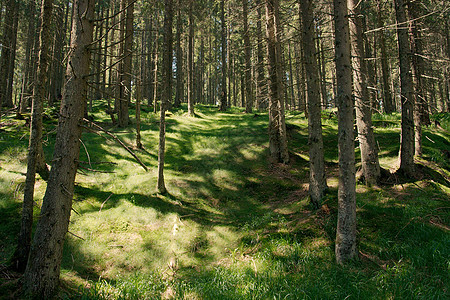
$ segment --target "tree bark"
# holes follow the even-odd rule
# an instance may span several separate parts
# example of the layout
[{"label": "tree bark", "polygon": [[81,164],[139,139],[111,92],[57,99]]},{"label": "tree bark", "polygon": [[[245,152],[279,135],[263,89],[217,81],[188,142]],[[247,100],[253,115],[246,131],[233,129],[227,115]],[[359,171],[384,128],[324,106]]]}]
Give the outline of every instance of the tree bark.
[{"label": "tree bark", "polygon": [[158,161],[158,171],[157,188],[160,193],[165,193],[166,189],[164,179],[164,168],[165,146],[165,135],[166,129],[165,118],[165,114],[167,107],[171,100],[172,92],[172,59],[173,61],[172,52],[173,49],[172,44],[173,40],[172,35],[173,5],[173,0],[165,0],[164,38],[163,68],[163,94],[161,99],[160,118],[160,133],[159,138]]},{"label": "tree bark", "polygon": [[312,203],[315,208],[319,208],[320,202],[327,187],[325,172],[321,116],[321,105],[319,81],[317,60],[315,56],[317,52],[314,42],[313,2],[310,0],[299,1],[300,6],[302,25],[302,37],[304,61],[307,73],[308,113],[308,133],[309,155],[309,165],[310,169],[309,178],[309,193]]},{"label": "tree bark", "polygon": [[355,0],[347,0],[348,8],[350,12],[350,20],[349,24],[351,40],[351,47],[353,74],[353,81],[354,95],[356,107],[356,120],[361,157],[362,169],[365,182],[369,185],[376,184],[380,176],[380,169],[375,139],[372,126],[372,116],[371,112],[372,105],[369,97],[369,93],[367,87],[367,77],[368,71],[365,59],[364,42],[363,32],[362,15],[360,7]]},{"label": "tree bark", "polygon": [[193,1],[190,2],[189,9],[189,25],[188,48],[188,115],[192,117],[195,116],[194,109],[194,93],[193,89],[194,73],[193,65],[194,55],[194,26],[193,5]]},{"label": "tree bark", "polygon": [[53,0],[42,0],[40,23],[41,21],[40,37],[40,48],[37,72],[37,78],[39,78],[35,84],[33,95],[31,123],[29,144],[27,160],[27,169],[22,210],[22,217],[20,230],[17,247],[12,260],[13,268],[20,272],[25,270],[28,259],[28,255],[30,250],[32,233],[34,194],[35,176],[36,172],[43,160],[42,137],[43,126],[42,122],[43,104],[46,97],[46,88],[48,80],[48,56],[50,41],[50,31]]},{"label": "tree bark", "polygon": [[15,51],[15,45],[17,37],[17,25],[16,20],[18,20],[18,5],[17,0],[8,0],[6,6],[6,11],[2,39],[2,43],[0,61],[0,106],[2,105],[9,108],[13,108],[12,93],[12,81],[14,69]]},{"label": "tree bark", "polygon": [[288,163],[289,159],[286,134],[286,129],[284,111],[284,103],[282,87],[281,54],[278,28],[278,0],[266,0],[266,22],[267,44],[268,69],[269,79],[269,141],[270,159],[272,163]]},{"label": "tree bark", "polygon": [[[380,54],[382,81],[383,106],[385,113],[390,114],[395,111],[395,107],[394,100],[390,88],[390,74],[388,62],[388,58],[386,50],[386,40],[384,30],[379,30],[378,35],[378,39]],[[384,26],[383,15],[382,2],[381,0],[377,0],[377,24],[378,28],[382,28]]]},{"label": "tree bark", "polygon": [[74,184],[80,148],[80,141],[82,130],[81,125],[86,108],[87,84],[85,76],[89,73],[90,52],[88,48],[92,42],[94,2],[89,0],[75,0],[74,5],[74,15],[72,27],[71,48],[66,75],[66,83],[61,106],[59,122],[55,145],[53,164],[33,242],[26,270],[23,279],[23,291],[28,297],[47,299],[55,297],[58,286],[64,239],[68,229],[74,188]]},{"label": "tree bark", "polygon": [[245,68],[245,95],[246,100],[245,107],[245,113],[252,113],[253,103],[252,80],[251,73],[252,68],[251,61],[251,52],[250,35],[248,23],[248,0],[242,0],[243,14],[243,34],[244,46]]},{"label": "tree bark", "polygon": [[337,263],[342,264],[356,257],[357,256],[356,233],[356,193],[354,140],[353,127],[354,118],[353,113],[352,88],[352,72],[351,67],[349,25],[347,6],[346,0],[334,0],[335,28],[335,48],[337,91],[338,121],[339,173],[338,204],[338,216],[335,251]]},{"label": "tree bark", "polygon": [[401,93],[401,107],[402,111],[401,130],[400,153],[399,152],[400,164],[399,171],[404,173],[405,175],[413,177],[414,175],[414,142],[415,138],[414,133],[414,123],[413,114],[414,110],[413,87],[410,69],[410,62],[411,52],[408,33],[405,3],[403,0],[395,0],[395,6],[397,25],[398,50],[400,69]]},{"label": "tree bark", "polygon": [[178,0],[177,3],[178,8],[177,9],[177,20],[176,43],[176,93],[174,103],[174,107],[179,107],[182,101],[184,93],[184,84],[183,61],[183,51],[181,43],[183,26],[182,21],[182,16],[181,12],[182,0]]},{"label": "tree bark", "polygon": [[222,65],[221,67],[222,71],[221,78],[221,90],[219,110],[225,112],[228,106],[227,101],[227,63],[226,59],[227,55],[227,28],[225,16],[225,11],[224,6],[225,0],[221,0],[220,5],[220,9],[221,31],[221,61]]},{"label": "tree bark", "polygon": [[262,29],[261,19],[263,17],[261,9],[262,4],[261,0],[257,0],[257,5],[257,58],[256,77],[257,81],[256,88],[256,98],[258,110],[262,110],[267,108],[265,92],[265,83],[264,60],[263,46]]}]

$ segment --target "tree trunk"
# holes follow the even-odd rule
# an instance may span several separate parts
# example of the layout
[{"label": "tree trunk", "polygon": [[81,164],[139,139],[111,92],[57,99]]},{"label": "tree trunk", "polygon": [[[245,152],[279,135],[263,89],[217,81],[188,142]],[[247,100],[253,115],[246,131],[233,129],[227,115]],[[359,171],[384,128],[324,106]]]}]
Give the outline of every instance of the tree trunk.
[{"label": "tree trunk", "polygon": [[42,0],[40,23],[41,21],[40,38],[40,48],[37,72],[37,76],[40,80],[36,82],[33,94],[32,110],[29,145],[27,160],[27,170],[25,184],[21,226],[17,247],[12,260],[13,268],[20,272],[24,271],[26,266],[31,244],[33,216],[34,192],[35,178],[36,170],[40,168],[43,160],[45,166],[45,161],[43,157],[42,142],[42,136],[43,126],[42,122],[43,104],[46,97],[46,89],[48,78],[48,56],[50,41],[50,31],[53,0]]},{"label": "tree trunk", "polygon": [[176,93],[174,103],[174,107],[179,107],[182,101],[184,93],[184,85],[183,62],[183,50],[181,44],[183,24],[182,23],[182,17],[181,12],[182,0],[178,0],[177,3],[178,8],[177,9],[177,20],[176,43]]},{"label": "tree trunk", "polygon": [[361,10],[355,0],[348,0],[348,8],[350,12],[350,20],[349,24],[351,40],[351,47],[353,74],[353,81],[354,95],[356,107],[356,120],[358,132],[358,137],[361,155],[362,170],[366,184],[371,185],[376,184],[380,176],[380,168],[378,158],[378,154],[372,126],[371,103],[367,86],[367,76],[368,72],[365,58],[364,43],[362,17]]},{"label": "tree trunk", "polygon": [[[381,66],[382,80],[383,105],[385,113],[390,114],[395,111],[395,106],[390,87],[390,73],[388,63],[388,58],[386,50],[386,40],[384,30],[378,30],[378,43],[379,45]],[[377,17],[377,22],[378,28],[382,28],[384,26],[382,10],[382,0],[377,0],[377,8],[378,12]]]},{"label": "tree trunk", "polygon": [[27,28],[27,35],[26,40],[25,53],[24,72],[22,80],[22,85],[20,99],[19,112],[23,113],[29,105],[32,94],[32,88],[30,94],[30,87],[32,84],[32,74],[33,65],[32,67],[33,52],[33,48],[35,40],[36,32],[36,5],[35,1],[31,1],[28,3],[27,14],[28,19]]},{"label": "tree trunk", "polygon": [[267,44],[268,69],[269,77],[269,141],[270,159],[272,163],[288,163],[289,159],[287,143],[284,110],[284,102],[282,90],[282,82],[281,59],[278,31],[278,0],[266,0],[266,22]]},{"label": "tree trunk", "polygon": [[224,4],[225,0],[221,0],[220,5],[221,32],[221,59],[222,67],[221,65],[222,70],[221,79],[221,89],[220,102],[219,111],[226,111],[228,106],[227,101],[227,63],[226,59],[227,55],[226,56],[227,38],[227,28],[226,24]]},{"label": "tree trunk", "polygon": [[165,114],[167,107],[171,100],[172,92],[172,59],[173,61],[172,53],[173,49],[172,44],[172,31],[173,9],[173,0],[165,0],[164,38],[163,70],[163,94],[161,99],[160,118],[160,127],[158,159],[158,171],[157,188],[160,193],[165,193],[166,189],[164,181],[164,176],[163,172],[164,168],[165,144],[165,133],[166,129],[165,118]]},{"label": "tree trunk", "polygon": [[251,71],[252,67],[251,62],[251,53],[250,34],[248,24],[248,0],[242,0],[243,14],[243,34],[244,46],[245,68],[245,92],[246,96],[245,111],[247,113],[251,113],[253,106],[253,99],[252,84]]},{"label": "tree trunk", "polygon": [[126,127],[129,123],[129,114],[128,109],[131,98],[131,81],[132,59],[133,35],[133,24],[134,2],[133,0],[121,0],[121,10],[123,10],[124,19],[121,23],[121,31],[120,36],[123,41],[120,46],[122,62],[120,63],[119,80],[119,93],[118,102],[119,106],[118,113],[118,123],[119,127]]},{"label": "tree trunk", "polygon": [[353,113],[352,88],[352,75],[351,64],[349,26],[347,6],[347,0],[334,0],[335,28],[335,48],[337,91],[338,121],[339,173],[338,206],[338,216],[335,251],[337,263],[342,264],[349,260],[357,257],[356,232],[356,193],[354,140],[353,127],[354,118]]},{"label": "tree trunk", "polygon": [[400,69],[401,93],[401,100],[402,118],[401,125],[400,160],[400,166],[399,171],[404,173],[405,175],[413,177],[414,175],[414,142],[415,138],[414,131],[414,123],[413,114],[414,110],[413,87],[410,69],[410,62],[411,52],[408,33],[405,4],[403,0],[395,0],[395,7],[397,24],[398,49]]},{"label": "tree trunk", "polygon": [[86,0],[75,0],[74,5],[75,14],[73,18],[71,48],[66,75],[66,84],[61,106],[59,124],[55,144],[53,164],[33,242],[26,270],[23,279],[23,292],[32,298],[48,299],[55,297],[58,286],[64,239],[68,229],[74,188],[74,184],[80,148],[80,141],[82,130],[81,125],[86,108],[87,84],[85,77],[89,72],[90,52],[88,48],[92,42],[93,28],[93,22],[94,2]]},{"label": "tree trunk", "polygon": [[311,202],[315,208],[319,208],[321,199],[326,188],[327,188],[325,172],[322,131],[321,114],[321,105],[319,81],[317,60],[315,56],[317,52],[315,47],[314,40],[313,2],[311,0],[299,1],[300,6],[302,25],[302,35],[304,63],[307,70],[307,74],[308,112],[308,128],[309,160],[310,173],[309,180],[309,191]]},{"label": "tree trunk", "polygon": [[18,4],[16,0],[8,0],[6,6],[6,11],[2,39],[2,43],[0,61],[0,104],[9,108],[13,108],[12,93],[12,79],[14,70],[15,50],[15,41],[17,38],[17,27],[16,20],[18,20]]},{"label": "tree trunk", "polygon": [[261,0],[258,0],[257,3],[257,58],[256,77],[257,81],[256,88],[256,98],[258,110],[262,110],[267,108],[266,102],[265,91],[265,83],[264,61],[262,29],[261,19],[263,17],[261,9],[262,4]]},{"label": "tree trunk", "polygon": [[188,49],[188,104],[188,115],[192,117],[195,116],[194,109],[194,95],[193,86],[194,72],[193,68],[194,52],[194,26],[193,5],[193,1],[190,2],[189,9],[189,26]]}]

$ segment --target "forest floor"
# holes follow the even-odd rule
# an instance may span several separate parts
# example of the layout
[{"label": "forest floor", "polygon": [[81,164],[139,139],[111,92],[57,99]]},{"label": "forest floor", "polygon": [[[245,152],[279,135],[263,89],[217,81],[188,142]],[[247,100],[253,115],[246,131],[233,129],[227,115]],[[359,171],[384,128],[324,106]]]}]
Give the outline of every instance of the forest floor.
[{"label": "forest floor", "polygon": [[[338,157],[336,116],[328,111],[323,113],[323,127],[328,191],[319,210],[313,210],[308,201],[308,166],[307,121],[301,112],[287,112],[286,118],[291,162],[287,165],[269,165],[268,160],[267,113],[245,114],[235,107],[224,113],[218,112],[216,107],[198,105],[195,118],[188,117],[182,109],[168,113],[165,176],[167,194],[156,194],[158,134],[158,115],[144,109],[142,113],[142,140],[145,150],[132,149],[150,170],[145,171],[124,148],[103,133],[83,132],[79,172],[77,176],[69,234],[66,239],[61,274],[60,298],[81,299],[404,299],[450,299],[450,114],[433,115],[441,124],[424,128],[423,140],[424,156],[417,160],[417,178],[404,179],[393,174],[384,178],[382,185],[370,187],[357,183],[357,219],[359,258],[345,266],[335,264],[334,245],[337,216]],[[19,276],[5,269],[14,249],[19,227],[26,167],[28,132],[25,122],[10,115],[2,119],[0,131],[0,266],[0,298],[11,299],[19,296]],[[399,146],[400,116],[395,114],[388,116],[374,115],[381,167],[392,171],[396,169]],[[94,105],[92,116],[99,125],[113,133],[128,145],[136,145],[134,124],[127,128],[112,127],[105,112],[105,103]],[[46,157],[50,161],[57,125],[54,112],[46,111],[44,138]],[[36,200],[35,217],[38,217],[46,184],[38,175],[35,194]]]}]

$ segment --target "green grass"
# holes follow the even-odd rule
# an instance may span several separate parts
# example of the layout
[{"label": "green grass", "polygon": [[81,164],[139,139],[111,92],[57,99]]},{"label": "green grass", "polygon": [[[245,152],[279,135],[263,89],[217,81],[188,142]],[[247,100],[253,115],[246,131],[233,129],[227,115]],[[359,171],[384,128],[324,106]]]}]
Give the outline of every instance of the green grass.
[{"label": "green grass", "polygon": [[[313,211],[309,204],[307,194],[308,170],[307,122],[302,113],[287,112],[288,133],[291,161],[288,166],[269,166],[268,161],[267,113],[245,114],[238,108],[219,114],[216,107],[198,105],[195,118],[187,117],[184,107],[168,115],[165,178],[168,194],[156,194],[156,176],[158,137],[158,115],[144,108],[142,115],[142,140],[145,150],[133,150],[149,168],[148,173],[116,142],[86,131],[83,135],[80,160],[83,166],[108,172],[104,173],[81,170],[77,176],[70,231],[66,239],[63,258],[61,298],[80,299],[156,299],[173,297],[181,299],[449,299],[450,265],[449,162],[443,150],[449,149],[448,115],[438,115],[442,128],[424,128],[424,157],[418,161],[418,178],[412,182],[399,181],[388,186],[374,187],[357,186],[357,209],[360,258],[345,266],[335,265],[334,246],[337,215],[337,118],[327,112],[323,113],[324,144],[329,190],[319,211]],[[19,229],[21,204],[26,163],[27,131],[22,122],[9,115],[0,137],[0,264],[6,265],[14,249],[15,239]],[[399,145],[400,115],[394,114],[388,116],[374,115],[381,165],[387,169],[395,169]],[[94,106],[93,115],[96,121],[130,145],[134,145],[135,133],[133,126],[123,129],[111,127],[101,102]],[[18,281],[1,273],[0,296],[14,298]],[[51,156],[56,123],[47,117],[44,146],[48,161]],[[38,176],[36,194],[36,203],[41,204],[46,184]]]}]

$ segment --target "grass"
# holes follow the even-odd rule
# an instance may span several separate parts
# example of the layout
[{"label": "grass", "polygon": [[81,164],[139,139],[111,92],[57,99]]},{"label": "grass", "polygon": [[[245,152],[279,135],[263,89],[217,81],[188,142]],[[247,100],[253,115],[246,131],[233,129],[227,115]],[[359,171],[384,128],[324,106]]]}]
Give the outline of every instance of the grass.
[{"label": "grass", "polygon": [[[334,246],[337,215],[337,118],[328,112],[323,113],[324,144],[329,190],[320,209],[314,212],[309,204],[307,193],[308,170],[307,122],[302,113],[287,112],[288,133],[291,161],[289,165],[270,166],[267,161],[267,113],[247,114],[236,107],[225,113],[218,113],[216,107],[198,105],[195,118],[188,117],[182,108],[168,115],[165,178],[168,194],[156,194],[158,117],[149,110],[142,113],[142,140],[146,150],[133,150],[149,168],[148,173],[116,142],[89,132],[83,133],[83,145],[80,160],[83,166],[105,172],[94,172],[81,169],[77,177],[69,235],[66,239],[61,273],[62,287],[59,297],[74,299],[291,299],[449,299],[450,265],[449,162],[444,153],[449,147],[448,115],[436,115],[441,126],[424,128],[424,157],[418,160],[418,177],[413,180],[402,180],[380,187],[357,186],[357,203],[359,259],[345,266],[335,265]],[[20,222],[20,212],[26,163],[27,130],[22,121],[7,116],[0,137],[0,265],[6,265],[12,253]],[[401,116],[395,115],[374,117],[381,164],[385,169],[396,169]],[[93,115],[96,121],[130,145],[134,144],[135,132],[132,126],[122,129],[111,127],[101,102],[94,107]],[[0,298],[17,298],[17,275],[1,271]],[[51,156],[55,122],[48,117],[45,132],[45,150],[48,161]],[[46,183],[37,177],[36,201],[40,206]]]}]

